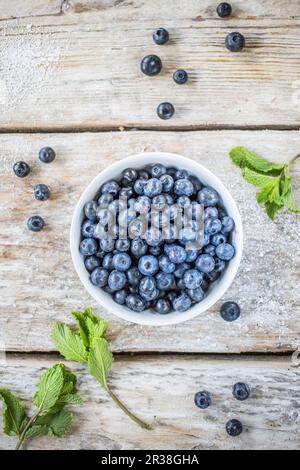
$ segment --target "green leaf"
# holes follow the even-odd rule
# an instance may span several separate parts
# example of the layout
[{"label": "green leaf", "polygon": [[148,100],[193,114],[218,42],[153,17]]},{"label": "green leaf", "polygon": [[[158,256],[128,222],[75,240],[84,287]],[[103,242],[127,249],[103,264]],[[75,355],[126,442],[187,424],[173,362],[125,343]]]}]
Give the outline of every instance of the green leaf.
[{"label": "green leaf", "polygon": [[52,338],[56,347],[61,354],[68,360],[83,363],[87,362],[88,356],[86,349],[82,340],[79,335],[72,331],[67,325],[58,322],[54,324],[52,332]]},{"label": "green leaf", "polygon": [[276,203],[272,202],[266,202],[265,205],[265,207],[267,214],[271,220],[274,220],[277,213],[278,212],[282,209],[283,205],[277,205]]},{"label": "green leaf", "polygon": [[246,167],[243,172],[243,176],[247,182],[255,186],[262,188],[266,186],[266,185],[270,185],[273,184],[274,186],[279,184],[279,177],[275,177],[259,173],[250,169]]},{"label": "green leaf", "polygon": [[48,430],[47,426],[39,425],[33,425],[27,430],[25,434],[24,439],[29,439],[40,436],[44,436],[47,435],[48,431]]},{"label": "green leaf", "polygon": [[38,409],[40,414],[47,414],[56,403],[60,396],[63,387],[64,381],[64,377],[61,363],[49,368],[42,376],[39,384],[38,389],[34,397],[34,403]]},{"label": "green leaf", "polygon": [[6,389],[0,389],[0,397],[3,402],[3,421],[4,427],[3,429],[4,433],[10,436],[16,435],[19,436],[22,432],[24,425],[27,421],[27,416],[24,408],[15,395]]},{"label": "green leaf", "polygon": [[86,318],[86,322],[89,332],[89,340],[90,346],[91,348],[94,339],[101,339],[101,338],[105,339],[106,332],[108,327],[108,323],[104,320],[100,319],[96,325],[90,318]]},{"label": "green leaf", "polygon": [[83,313],[75,311],[71,313],[72,314],[76,320],[77,324],[79,328],[80,336],[82,340],[85,347],[88,348],[89,346],[89,333],[88,328],[86,324],[86,318]]},{"label": "green leaf", "polygon": [[266,185],[262,190],[257,193],[257,202],[260,204],[264,203],[269,201],[269,197],[270,193],[273,189],[274,186],[273,183],[269,185]]},{"label": "green leaf", "polygon": [[86,317],[90,318],[95,324],[98,323],[99,320],[101,320],[100,318],[96,316],[96,315],[91,307],[89,307],[85,309],[83,313],[85,316]]},{"label": "green leaf", "polygon": [[300,213],[300,211],[298,208],[291,188],[289,192],[285,195],[284,200],[285,205],[289,211],[296,213]]},{"label": "green leaf", "polygon": [[46,427],[48,436],[62,437],[69,432],[72,424],[73,416],[69,411],[63,409],[53,414],[50,413],[37,419],[36,424],[42,427]]},{"label": "green leaf", "polygon": [[99,381],[104,388],[107,388],[107,378],[111,367],[113,363],[113,355],[109,349],[107,341],[101,338],[99,339],[94,339],[91,348],[88,361],[88,365],[90,373]]},{"label": "green leaf", "polygon": [[105,337],[108,326],[108,322],[99,317],[96,316],[92,308],[86,308],[83,313],[81,312],[72,312],[72,314],[76,319],[80,331],[80,335],[84,344],[87,349],[91,346],[94,337],[99,338]]},{"label": "green leaf", "polygon": [[233,163],[241,168],[247,167],[256,171],[265,173],[274,172],[280,173],[283,169],[285,165],[283,164],[277,164],[269,161],[259,156],[243,147],[238,146],[232,149],[229,154]]}]

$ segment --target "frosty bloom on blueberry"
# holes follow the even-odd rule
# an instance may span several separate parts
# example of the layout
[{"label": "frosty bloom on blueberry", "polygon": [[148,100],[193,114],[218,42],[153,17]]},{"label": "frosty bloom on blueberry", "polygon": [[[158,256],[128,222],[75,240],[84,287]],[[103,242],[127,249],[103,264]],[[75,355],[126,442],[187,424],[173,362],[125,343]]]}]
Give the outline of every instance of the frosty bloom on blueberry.
[{"label": "frosty bloom on blueberry", "polygon": [[[235,254],[235,250],[232,244],[232,233],[235,227],[234,221],[228,214],[218,193],[214,188],[206,186],[199,178],[182,168],[167,167],[159,162],[143,168],[127,168],[114,179],[104,183],[94,197],[84,205],[79,250],[91,282],[97,288],[103,289],[116,303],[138,313],[149,309],[153,314],[166,315],[173,311],[184,312],[203,300],[215,281],[220,277]],[[198,407],[203,397],[199,395]],[[229,315],[224,309],[224,317]],[[235,316],[230,313],[230,320]]]}]

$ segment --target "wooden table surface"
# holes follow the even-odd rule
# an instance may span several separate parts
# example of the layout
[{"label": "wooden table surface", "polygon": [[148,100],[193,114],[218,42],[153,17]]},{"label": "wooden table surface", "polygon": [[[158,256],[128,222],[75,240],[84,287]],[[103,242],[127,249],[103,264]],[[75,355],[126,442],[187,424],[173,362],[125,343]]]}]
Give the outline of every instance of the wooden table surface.
[{"label": "wooden table surface", "polygon": [[[68,364],[80,377],[80,390],[86,404],[74,410],[76,420],[71,434],[65,439],[38,438],[28,442],[27,449],[269,449],[273,448],[296,449],[300,447],[300,370],[292,366],[291,355],[300,345],[300,216],[283,213],[272,223],[255,201],[255,189],[246,184],[228,159],[228,152],[234,145],[243,145],[275,161],[282,162],[300,152],[300,2],[295,0],[232,1],[233,16],[225,21],[217,17],[213,0],[174,0],[131,1],[121,0],[0,0],[0,300],[0,349],[6,350],[6,360],[0,360],[0,387],[8,387],[29,403],[42,370],[60,360],[50,338],[51,326],[55,320],[70,321],[70,311],[91,305],[110,322],[109,338],[117,358],[111,380],[112,386],[139,415],[155,425],[154,432],[140,431],[108,399],[97,383],[87,375],[84,367]],[[147,150],[179,153],[200,162],[221,178],[237,202],[243,219],[245,234],[245,249],[238,275],[222,300],[198,318],[182,324],[163,328],[140,326],[124,322],[95,304],[82,286],[72,266],[68,243],[70,221],[75,204],[82,191],[92,178],[111,163],[131,154]],[[142,75],[139,69],[141,58],[148,53],[159,53],[163,63],[163,72],[153,79]],[[247,47],[241,54],[231,54],[224,48],[224,37],[231,31],[240,31],[245,35]],[[242,308],[241,318],[232,324],[224,322],[218,313],[223,300],[236,300]],[[252,388],[251,398],[243,403],[233,399],[229,389],[237,381],[246,381]],[[193,406],[194,393],[203,389],[211,391],[214,403],[205,414]],[[245,433],[235,440],[226,435],[223,425],[232,417],[238,417],[245,425]],[[43,216],[47,225],[43,232],[34,235],[26,229],[26,219],[35,212]],[[173,102],[177,111],[171,121],[162,121],[156,117],[156,106],[163,101]],[[52,192],[52,198],[43,204],[33,199],[32,186],[40,182],[48,184]],[[32,168],[31,176],[21,181],[12,174],[12,164],[18,160],[26,160]],[[152,40],[152,30],[160,25],[169,29],[171,39],[167,46],[156,46]],[[58,155],[53,165],[42,165],[37,158],[39,148],[50,145]],[[178,88],[170,77],[177,67],[187,69],[190,79],[187,85]],[[293,166],[297,202],[300,202],[300,163]],[[15,440],[0,433],[0,449],[14,448]]]}]

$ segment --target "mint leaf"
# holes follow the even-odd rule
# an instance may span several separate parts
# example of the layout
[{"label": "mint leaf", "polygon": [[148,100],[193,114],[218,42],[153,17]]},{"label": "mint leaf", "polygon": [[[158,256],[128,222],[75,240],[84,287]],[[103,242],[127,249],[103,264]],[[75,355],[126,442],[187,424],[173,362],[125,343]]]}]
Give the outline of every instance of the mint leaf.
[{"label": "mint leaf", "polygon": [[34,397],[34,403],[38,409],[39,414],[44,414],[48,413],[58,400],[62,390],[64,382],[64,378],[62,368],[60,364],[58,364],[47,370],[43,375],[38,386],[38,389]]},{"label": "mint leaf", "polygon": [[94,339],[89,354],[88,365],[90,373],[100,382],[103,387],[107,389],[107,380],[110,369],[113,363],[113,356],[108,347],[107,340],[99,338],[101,339]]},{"label": "mint leaf", "polygon": [[13,393],[6,389],[0,389],[0,398],[3,402],[3,421],[4,427],[3,429],[4,433],[10,436],[15,435],[19,437],[27,420],[27,416],[24,408],[16,397]]},{"label": "mint leaf", "polygon": [[108,322],[96,316],[92,308],[84,309],[84,312],[72,312],[72,314],[76,319],[78,325],[81,338],[86,348],[88,349],[90,348],[94,338],[100,338],[105,337],[108,326]]},{"label": "mint leaf", "polygon": [[26,432],[24,436],[24,439],[30,439],[36,437],[43,436],[47,435],[48,431],[48,430],[47,426],[37,425],[32,425]]},{"label": "mint leaf", "polygon": [[74,311],[72,314],[76,320],[79,330],[80,336],[85,347],[88,348],[89,346],[89,333],[88,328],[86,324],[86,319],[85,315],[81,312]]},{"label": "mint leaf", "polygon": [[79,335],[71,330],[70,327],[64,324],[58,322],[54,324],[52,332],[52,338],[56,347],[61,354],[68,360],[82,363],[87,362],[88,354],[83,342],[83,341]]},{"label": "mint leaf", "polygon": [[274,186],[279,184],[279,177],[267,176],[269,175],[259,173],[250,169],[246,167],[243,172],[243,176],[247,182],[255,186],[262,188],[266,186],[267,185],[272,185]]},{"label": "mint leaf", "polygon": [[285,205],[289,211],[299,214],[300,212],[300,211],[298,208],[291,188],[289,192],[285,195],[284,199]]},{"label": "mint leaf", "polygon": [[265,173],[274,172],[279,174],[284,168],[284,164],[277,164],[269,161],[259,156],[243,147],[238,146],[232,149],[229,154],[233,163],[241,168],[247,167],[256,171]]},{"label": "mint leaf", "polygon": [[73,414],[68,411],[63,409],[53,414],[48,414],[37,419],[36,424],[40,426],[44,433],[46,429],[46,434],[49,436],[61,437],[68,433],[70,430],[73,418]]},{"label": "mint leaf", "polygon": [[265,205],[265,207],[267,214],[271,220],[274,220],[277,213],[278,212],[282,209],[283,205],[279,205],[273,202],[266,202]]}]

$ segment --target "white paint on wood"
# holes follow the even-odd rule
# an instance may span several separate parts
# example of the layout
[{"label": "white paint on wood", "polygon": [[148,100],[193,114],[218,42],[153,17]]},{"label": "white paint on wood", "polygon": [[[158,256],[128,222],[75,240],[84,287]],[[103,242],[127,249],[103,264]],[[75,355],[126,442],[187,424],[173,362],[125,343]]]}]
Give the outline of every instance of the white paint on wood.
[{"label": "white paint on wood", "polygon": [[[98,312],[110,320],[110,335],[114,351],[155,351],[212,352],[282,351],[295,350],[299,345],[300,326],[299,249],[300,217],[296,215],[281,214],[273,224],[255,201],[256,190],[243,181],[239,170],[232,166],[228,156],[229,149],[236,145],[243,145],[277,162],[287,160],[300,151],[300,132],[211,131],[207,132],[116,132],[96,134],[40,135],[0,135],[1,182],[0,201],[0,259],[1,294],[0,338],[8,350],[27,351],[48,351],[54,349],[50,336],[51,326],[55,320],[70,321],[69,311],[95,304],[82,286],[73,269],[69,249],[69,228],[73,209],[82,191],[92,178],[113,161],[144,150],[176,152],[200,162],[214,172],[225,184],[237,202],[243,218],[245,234],[245,247],[243,260],[238,274],[232,286],[222,300],[207,312],[192,321],[171,327],[145,327],[122,322],[113,315],[98,308]],[[218,313],[223,300],[235,300],[240,304],[242,311],[241,319],[231,324],[224,322]],[[21,159],[28,161],[32,169],[30,176],[21,181],[12,174],[12,163]],[[46,220],[46,229],[36,235],[26,229],[27,217],[38,213]],[[38,183],[47,183],[52,191],[51,200],[44,202],[34,201],[33,186]],[[41,164],[37,157],[39,149],[46,145],[52,146],[57,151],[57,159],[50,165]],[[297,196],[299,203],[299,161],[293,166],[294,179],[298,187]]]},{"label": "white paint on wood", "polygon": [[[121,126],[136,127],[179,127],[278,126],[298,126],[300,122],[299,108],[300,72],[299,56],[300,44],[299,34],[300,16],[299,1],[235,2],[233,17],[227,20],[218,19],[211,1],[187,0],[183,10],[181,1],[159,0],[148,2],[81,1],[61,2],[62,14],[52,14],[52,7],[57,11],[57,2],[45,2],[45,9],[49,8],[49,16],[42,16],[41,2],[32,0],[32,17],[17,20],[1,21],[0,78],[0,96],[2,109],[0,127],[5,129],[26,128],[70,129],[109,128]],[[150,78],[140,72],[141,58],[150,53],[157,53],[163,61],[163,72],[158,76]],[[238,29],[245,35],[247,46],[243,53],[232,54],[223,45],[227,33]],[[171,101],[177,110],[171,121],[162,122],[156,115],[156,108],[161,101]],[[153,43],[152,31],[159,26],[165,26],[170,32],[170,43],[160,47]],[[190,78],[185,86],[177,86],[172,79],[172,74],[178,68],[186,69]],[[7,2],[13,10],[20,2]],[[34,4],[41,16],[34,14]]]}]

